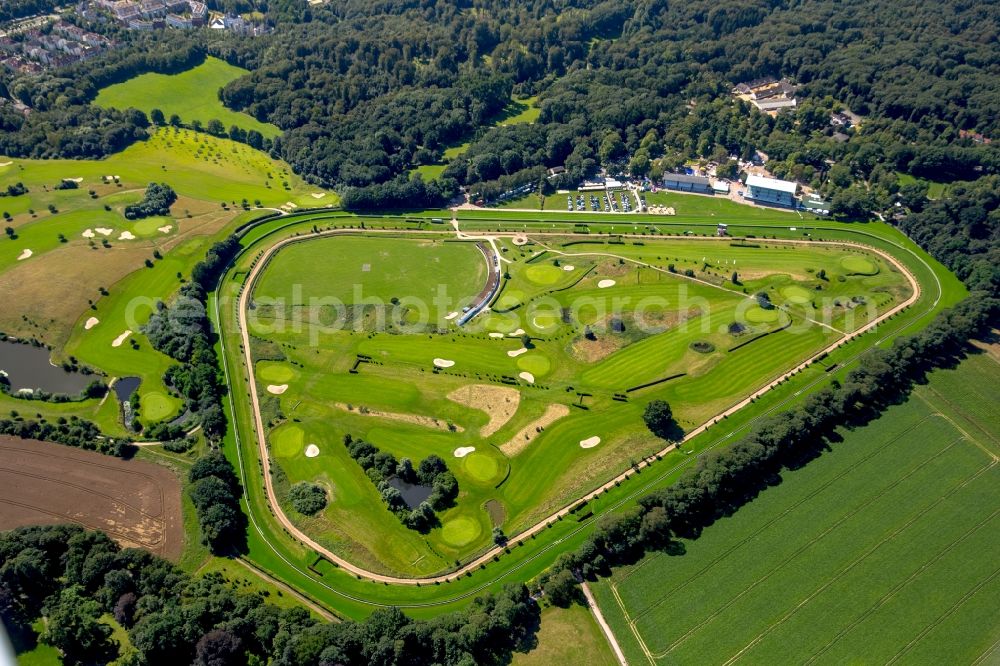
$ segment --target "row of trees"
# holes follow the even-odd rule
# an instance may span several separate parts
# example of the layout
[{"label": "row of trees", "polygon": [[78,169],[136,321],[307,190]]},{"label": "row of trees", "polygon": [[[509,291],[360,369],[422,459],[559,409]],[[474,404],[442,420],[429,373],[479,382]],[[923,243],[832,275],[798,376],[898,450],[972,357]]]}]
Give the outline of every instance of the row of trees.
[{"label": "row of trees", "polygon": [[22,438],[49,441],[124,458],[131,458],[137,449],[128,441],[103,436],[95,423],[74,416],[60,417],[55,424],[43,418],[36,419],[26,419],[13,410],[8,418],[0,419],[0,434]]},{"label": "row of trees", "polygon": [[634,561],[650,550],[667,548],[676,537],[693,538],[705,527],[750,501],[780,477],[782,470],[798,468],[838,441],[834,430],[842,425],[859,426],[879,416],[881,412],[904,397],[929,369],[953,363],[964,354],[968,338],[986,329],[1000,313],[1000,301],[992,295],[981,292],[939,316],[919,334],[897,339],[891,349],[874,349],[862,357],[857,368],[849,373],[842,384],[836,383],[812,395],[791,411],[761,420],[750,433],[729,447],[708,452],[673,485],[641,497],[635,509],[603,519],[588,539],[576,552],[564,554],[540,582],[555,603],[565,604],[576,598],[575,581],[608,573],[610,567]]},{"label": "row of trees", "polygon": [[529,644],[539,623],[539,609],[523,585],[507,585],[497,593],[476,598],[467,609],[423,621],[412,620],[396,609],[379,609],[363,622],[319,623],[302,607],[282,609],[265,602],[261,594],[238,592],[218,574],[193,577],[164,560],[138,549],[122,549],[104,534],[64,525],[26,528],[0,534],[0,618],[18,647],[29,647],[36,638],[30,624],[44,615],[48,624],[41,638],[61,650],[65,663],[108,663],[120,652],[101,616],[109,613],[125,628],[136,653],[120,656],[122,666],[193,664],[200,666],[237,666],[268,663],[278,666],[371,666],[408,665],[491,666],[509,663],[512,651]]},{"label": "row of trees", "polygon": [[[373,445],[361,439],[355,439],[349,434],[344,436],[344,443],[350,455],[365,471],[370,480],[375,484],[388,508],[409,528],[425,533],[439,523],[435,513],[453,505],[459,490],[457,481],[439,456],[432,454],[422,460],[416,469],[408,458],[398,460],[389,452],[381,451]],[[432,488],[429,497],[411,510],[399,490],[391,485],[392,479],[398,479],[406,483],[423,485]]]},{"label": "row of trees", "polygon": [[203,541],[216,555],[231,555],[244,553],[246,549],[246,537],[247,521],[238,501],[242,495],[242,489],[233,467],[220,451],[212,451],[196,461],[188,474],[188,492],[197,511]]}]

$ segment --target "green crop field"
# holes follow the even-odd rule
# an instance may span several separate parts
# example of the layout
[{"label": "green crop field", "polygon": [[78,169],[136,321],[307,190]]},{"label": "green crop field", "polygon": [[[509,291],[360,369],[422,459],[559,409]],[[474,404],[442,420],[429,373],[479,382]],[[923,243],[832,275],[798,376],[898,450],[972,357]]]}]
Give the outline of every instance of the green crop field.
[{"label": "green crop field", "polygon": [[632,663],[870,663],[985,663],[994,659],[1000,628],[995,612],[1000,580],[996,558],[983,555],[997,552],[1000,515],[1000,430],[994,417],[1000,407],[1000,366],[994,356],[977,352],[954,370],[936,370],[927,385],[917,387],[907,403],[893,408],[867,427],[843,433],[844,439],[801,470],[785,473],[784,481],[671,554],[653,554],[592,587]]},{"label": "green crop field", "polygon": [[[454,319],[485,282],[484,259],[472,241],[456,242],[453,233],[388,234],[356,231],[318,238],[297,239],[271,256],[254,285],[248,318],[259,393],[264,397],[265,425],[284,493],[292,482],[313,481],[330,489],[331,502],[321,515],[308,519],[285,507],[295,524],[331,551],[378,572],[430,576],[488,547],[494,525],[516,534],[629,464],[666,446],[646,431],[640,415],[649,399],[668,399],[682,428],[694,428],[847,333],[813,318],[843,319],[781,295],[792,287],[826,302],[885,295],[884,310],[905,301],[910,285],[879,256],[854,247],[770,243],[737,247],[716,240],[654,239],[633,243],[582,242],[568,235],[540,235],[523,248],[502,237],[505,280],[494,310],[458,328]],[[347,433],[414,462],[434,453],[446,459],[462,490],[455,506],[440,513],[440,525],[425,535],[409,529],[384,508],[376,488],[340,442]],[[839,268],[845,257],[880,267],[877,284]],[[762,309],[753,295],[762,291],[775,294],[771,311]],[[745,278],[733,283],[728,262],[745,266]],[[692,267],[690,277],[668,269],[668,259]],[[692,350],[695,342],[708,343],[707,351]],[[315,457],[305,455],[311,445],[320,451]]]},{"label": "green crop field", "polygon": [[196,120],[205,125],[213,119],[221,121],[227,130],[234,125],[246,130],[256,130],[269,139],[281,134],[280,129],[269,123],[262,123],[249,115],[226,108],[219,99],[220,88],[250,72],[213,57],[207,57],[204,63],[184,72],[173,74],[146,73],[122,83],[109,86],[101,90],[94,102],[98,106],[121,109],[136,108],[148,114],[154,109],[160,109],[168,119],[176,113],[186,125]]}]

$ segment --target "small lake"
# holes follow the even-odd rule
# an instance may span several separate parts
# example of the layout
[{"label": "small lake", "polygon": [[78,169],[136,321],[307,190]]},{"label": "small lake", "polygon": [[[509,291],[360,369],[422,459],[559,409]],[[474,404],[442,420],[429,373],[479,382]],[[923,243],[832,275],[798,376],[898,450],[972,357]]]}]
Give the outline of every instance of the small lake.
[{"label": "small lake", "polygon": [[16,392],[21,389],[40,389],[53,394],[57,393],[71,395],[78,394],[98,376],[65,371],[62,367],[51,365],[50,360],[50,352],[46,348],[6,341],[0,341],[0,370],[7,372],[12,392]]},{"label": "small lake", "polygon": [[431,495],[432,487],[418,484],[411,484],[403,481],[397,477],[394,477],[389,480],[389,485],[398,490],[406,504],[411,509],[416,508],[419,504],[427,499]]},{"label": "small lake", "polygon": [[139,387],[141,380],[137,377],[126,377],[115,380],[113,388],[120,404],[122,404],[130,400],[131,396]]}]

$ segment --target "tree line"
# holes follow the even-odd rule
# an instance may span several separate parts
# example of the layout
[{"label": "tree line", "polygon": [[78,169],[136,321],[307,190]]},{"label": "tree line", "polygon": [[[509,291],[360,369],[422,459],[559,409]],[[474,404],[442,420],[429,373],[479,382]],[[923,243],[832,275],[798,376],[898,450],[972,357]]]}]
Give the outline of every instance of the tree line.
[{"label": "tree line", "polygon": [[[539,622],[539,609],[524,585],[508,584],[496,593],[475,598],[465,610],[444,614],[430,620],[413,620],[395,608],[376,609],[365,621],[318,622],[302,607],[282,609],[268,603],[262,594],[237,591],[217,573],[194,577],[165,560],[139,549],[122,549],[106,535],[73,525],[22,528],[0,534],[0,618],[18,650],[30,649],[39,639],[60,649],[65,663],[106,663],[118,657],[122,666],[173,666],[180,663],[201,666],[240,666],[269,663],[278,666],[371,666],[408,665],[491,666],[509,663],[513,650],[530,645]],[[122,655],[102,617],[109,613],[126,631],[136,652]],[[30,625],[44,616],[46,625],[39,637]]]}]

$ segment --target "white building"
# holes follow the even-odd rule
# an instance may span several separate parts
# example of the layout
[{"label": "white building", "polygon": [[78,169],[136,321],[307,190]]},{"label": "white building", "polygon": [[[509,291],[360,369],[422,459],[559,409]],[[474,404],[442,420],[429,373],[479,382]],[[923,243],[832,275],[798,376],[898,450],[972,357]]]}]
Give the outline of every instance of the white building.
[{"label": "white building", "polygon": [[753,175],[748,175],[746,182],[746,198],[751,199],[757,203],[774,205],[795,206],[795,195],[797,191],[797,183],[793,182]]}]

